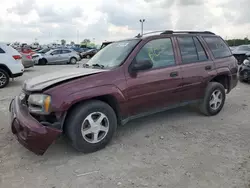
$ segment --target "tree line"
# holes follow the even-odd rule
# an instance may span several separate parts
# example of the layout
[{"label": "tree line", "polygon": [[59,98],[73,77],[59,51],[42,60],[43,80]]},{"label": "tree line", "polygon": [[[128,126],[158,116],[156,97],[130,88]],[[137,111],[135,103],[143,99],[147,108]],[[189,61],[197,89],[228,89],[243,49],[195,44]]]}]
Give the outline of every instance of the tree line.
[{"label": "tree line", "polygon": [[250,44],[250,41],[247,37],[243,39],[234,39],[226,40],[226,42],[227,42],[229,46],[237,46],[246,44]]},{"label": "tree line", "polygon": [[[80,44],[81,46],[92,47],[96,47],[96,44],[94,43],[89,39],[84,39]],[[62,45],[65,45],[66,44],[66,40],[64,39],[62,39],[61,42]],[[71,41],[70,44],[73,45],[76,43],[73,41]]]}]

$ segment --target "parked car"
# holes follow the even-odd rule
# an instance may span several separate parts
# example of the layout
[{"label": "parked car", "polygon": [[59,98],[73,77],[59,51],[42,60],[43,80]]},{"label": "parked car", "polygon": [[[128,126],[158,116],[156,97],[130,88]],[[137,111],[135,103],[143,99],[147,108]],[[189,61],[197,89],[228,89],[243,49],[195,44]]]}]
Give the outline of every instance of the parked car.
[{"label": "parked car", "polygon": [[21,43],[20,47],[22,48],[28,45],[26,44],[28,43]]},{"label": "parked car", "polygon": [[20,47],[22,48],[18,49],[20,52],[20,53],[28,55],[31,55],[35,53],[30,47],[26,46],[23,46],[25,47]]},{"label": "parked car", "polygon": [[52,64],[50,63],[57,64],[66,64],[64,63],[72,64],[76,64],[76,62],[80,60],[80,57],[78,53],[73,50],[65,48],[60,48],[58,49],[53,49],[43,54],[35,53],[37,54],[32,55],[32,59],[34,60],[35,64],[41,65]]},{"label": "parked car", "polygon": [[88,50],[84,52],[81,53],[81,58],[88,58],[88,59],[94,56],[98,51],[97,49],[92,49]]},{"label": "parked car", "polygon": [[241,65],[243,63],[246,53],[249,53],[250,51],[250,45],[241,45],[237,47],[236,46],[234,50],[232,50],[232,52],[235,57],[238,61],[238,64]]},{"label": "parked car", "polygon": [[236,49],[236,46],[229,46],[229,47],[231,50],[232,51]]},{"label": "parked car", "polygon": [[3,88],[7,86],[10,78],[15,78],[23,75],[24,68],[21,61],[22,58],[20,53],[16,50],[10,46],[8,46],[4,43],[0,43],[0,60],[1,58],[0,67],[0,88]]},{"label": "parked car", "polygon": [[239,70],[239,79],[241,82],[245,81],[249,82],[250,80],[250,51],[248,54],[247,52],[244,58],[243,63],[240,65]]},{"label": "parked car", "polygon": [[20,43],[19,42],[15,42],[12,44],[10,45],[15,49],[20,47]]},{"label": "parked car", "polygon": [[222,38],[210,32],[166,31],[158,35],[151,35],[113,42],[100,51],[81,68],[74,68],[35,77],[25,82],[20,95],[15,97],[10,103],[11,121],[12,132],[17,136],[20,143],[37,154],[43,154],[59,135],[63,133],[69,138],[71,144],[76,150],[87,153],[102,149],[110,142],[119,124],[124,124],[132,119],[184,105],[196,103],[202,113],[208,116],[213,116],[219,113],[223,107],[227,95],[237,84],[237,62],[228,46]]},{"label": "parked car", "polygon": [[85,52],[85,51],[89,49],[77,47],[72,47],[69,49],[71,49],[77,52],[77,53],[80,57],[82,60],[83,56],[82,58],[81,53]]},{"label": "parked car", "polygon": [[22,63],[25,69],[26,68],[34,67],[34,62],[31,55],[29,54],[21,54],[22,56]]},{"label": "parked car", "polygon": [[35,42],[31,44],[31,49],[37,49],[39,47],[39,43],[37,42]]}]

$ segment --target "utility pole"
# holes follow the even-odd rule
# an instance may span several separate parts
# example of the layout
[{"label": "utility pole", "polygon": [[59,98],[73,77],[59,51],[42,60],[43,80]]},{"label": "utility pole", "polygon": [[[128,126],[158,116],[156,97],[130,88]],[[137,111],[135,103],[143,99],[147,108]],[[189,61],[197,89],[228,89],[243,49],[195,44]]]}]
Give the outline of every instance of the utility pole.
[{"label": "utility pole", "polygon": [[143,36],[143,25],[145,21],[145,19],[141,19],[139,20],[141,23],[141,36]]}]

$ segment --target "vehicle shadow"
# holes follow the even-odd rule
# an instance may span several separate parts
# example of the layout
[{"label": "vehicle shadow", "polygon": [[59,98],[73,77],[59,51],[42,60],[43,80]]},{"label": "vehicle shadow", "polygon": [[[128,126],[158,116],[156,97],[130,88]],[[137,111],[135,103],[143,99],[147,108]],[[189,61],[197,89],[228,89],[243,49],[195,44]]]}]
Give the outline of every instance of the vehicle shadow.
[{"label": "vehicle shadow", "polygon": [[22,80],[18,80],[14,79],[15,80],[10,79],[10,81],[7,87],[6,88],[14,87],[18,86],[22,86],[23,82]]},{"label": "vehicle shadow", "polygon": [[118,126],[117,134],[116,138],[120,138],[125,137],[130,134],[131,130],[133,129],[137,131],[140,131],[144,129],[151,128],[152,124],[157,127],[158,126],[166,126],[163,124],[167,124],[173,121],[177,120],[181,117],[183,119],[186,117],[199,116],[199,113],[197,108],[193,105],[189,105],[187,106],[181,107],[169,110],[163,111],[165,112],[160,112],[152,115],[140,118],[133,120],[122,126]]},{"label": "vehicle shadow", "polygon": [[34,72],[34,70],[35,72],[34,67],[30,67],[32,68],[26,68],[25,67],[24,72]]}]

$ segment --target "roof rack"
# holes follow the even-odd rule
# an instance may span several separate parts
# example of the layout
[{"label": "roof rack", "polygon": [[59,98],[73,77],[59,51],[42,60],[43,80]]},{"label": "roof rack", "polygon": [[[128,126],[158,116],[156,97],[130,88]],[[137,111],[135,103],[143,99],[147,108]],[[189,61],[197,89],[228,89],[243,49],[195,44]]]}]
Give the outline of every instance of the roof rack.
[{"label": "roof rack", "polygon": [[163,30],[159,31],[154,31],[146,33],[145,34],[144,32],[142,36],[140,33],[136,36],[134,37],[139,38],[140,38],[145,35],[157,33],[161,33],[165,31],[166,30]]},{"label": "roof rack", "polygon": [[162,30],[160,31],[156,31],[145,33],[142,35],[140,33],[136,36],[134,37],[139,38],[140,38],[145,35],[157,33],[164,34],[206,34],[215,35],[215,33],[208,31],[180,31],[166,30]]},{"label": "roof rack", "polygon": [[215,33],[208,31],[179,31],[167,30],[161,33],[162,34],[208,34],[215,35]]}]

